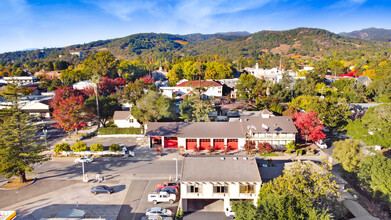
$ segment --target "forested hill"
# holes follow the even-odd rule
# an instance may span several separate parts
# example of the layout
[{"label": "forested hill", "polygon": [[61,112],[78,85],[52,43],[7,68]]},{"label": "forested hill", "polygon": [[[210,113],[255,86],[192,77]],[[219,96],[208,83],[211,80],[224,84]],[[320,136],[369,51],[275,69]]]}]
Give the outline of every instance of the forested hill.
[{"label": "forested hill", "polygon": [[391,31],[390,29],[374,28],[366,28],[368,29],[364,29],[350,32],[343,32],[339,34],[345,36],[350,37],[357,38],[365,40],[386,41],[391,42]]},{"label": "forested hill", "polygon": [[[218,55],[234,59],[242,57],[256,57],[266,53],[288,57],[296,56],[319,59],[332,55],[336,52],[348,56],[358,56],[363,53],[375,56],[381,53],[390,52],[390,48],[360,39],[341,36],[322,29],[304,28],[299,28],[286,31],[262,31],[251,34],[247,32],[235,32],[211,34],[206,35],[202,34],[177,35],[167,34],[148,33],[136,34],[121,38],[97,41],[85,44],[74,45],[69,47],[15,52],[0,54],[0,58],[3,62],[16,61],[29,61],[41,59],[62,59],[74,61],[76,59],[82,60],[90,54],[103,50],[108,50],[118,58],[129,59],[134,59],[140,56],[145,58],[157,60],[168,59],[178,56]],[[84,55],[80,58],[70,55],[69,52],[83,52]]]}]

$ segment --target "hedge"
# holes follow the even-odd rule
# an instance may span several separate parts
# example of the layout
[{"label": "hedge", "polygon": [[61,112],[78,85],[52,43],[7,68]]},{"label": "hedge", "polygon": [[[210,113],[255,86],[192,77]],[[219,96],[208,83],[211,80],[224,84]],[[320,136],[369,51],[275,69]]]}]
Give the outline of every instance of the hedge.
[{"label": "hedge", "polygon": [[106,127],[104,128],[100,128],[99,130],[99,134],[102,135],[122,134],[141,134],[142,128],[124,128],[110,127]]}]

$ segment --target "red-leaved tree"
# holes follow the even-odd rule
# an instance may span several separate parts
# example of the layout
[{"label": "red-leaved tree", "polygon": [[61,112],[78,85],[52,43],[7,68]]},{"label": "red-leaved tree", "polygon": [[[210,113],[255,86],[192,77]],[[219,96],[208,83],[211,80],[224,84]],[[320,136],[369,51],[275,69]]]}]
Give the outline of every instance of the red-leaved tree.
[{"label": "red-leaved tree", "polygon": [[69,134],[72,130],[76,129],[80,129],[86,126],[85,120],[89,118],[84,113],[84,100],[83,93],[79,90],[75,90],[71,87],[58,87],[55,91],[55,95],[51,102],[50,101],[50,106],[53,110],[53,118],[57,123],[55,127],[63,130]]},{"label": "red-leaved tree", "polygon": [[313,141],[322,140],[326,138],[326,135],[321,131],[324,127],[323,125],[318,118],[317,113],[312,111],[308,111],[310,112],[296,112],[292,118],[293,118],[294,123],[302,137],[306,142],[309,141]]},{"label": "red-leaved tree", "polygon": [[[126,84],[126,80],[122,78],[119,78],[111,79],[107,77],[102,77],[100,79],[98,87],[99,87],[99,95],[103,95],[108,96],[108,95],[116,93],[116,92],[120,87],[125,85]],[[92,96],[95,95],[95,91],[93,86],[83,89],[82,92],[88,96]]]},{"label": "red-leaved tree", "polygon": [[260,153],[263,153],[268,152],[268,153],[272,152],[273,148],[272,147],[269,143],[265,142],[261,143],[258,143],[258,149]]}]

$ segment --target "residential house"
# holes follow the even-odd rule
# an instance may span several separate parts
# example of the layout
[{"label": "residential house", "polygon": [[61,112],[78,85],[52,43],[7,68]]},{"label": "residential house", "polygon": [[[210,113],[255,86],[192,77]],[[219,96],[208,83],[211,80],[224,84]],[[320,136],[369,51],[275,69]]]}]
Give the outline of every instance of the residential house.
[{"label": "residential house", "polygon": [[215,200],[223,200],[223,206],[220,211],[223,211],[230,207],[232,201],[247,200],[252,201],[255,206],[262,183],[262,181],[258,167],[255,158],[251,157],[244,157],[226,156],[222,157],[214,156],[188,156],[183,159],[180,185],[181,183],[181,202],[184,212],[194,211],[195,204],[199,204],[208,200],[212,202]]},{"label": "residential house", "polygon": [[360,82],[361,83],[366,86],[370,86],[368,85],[373,82],[372,81],[368,76],[361,76],[357,78],[356,77],[356,81]]},{"label": "residential house", "polygon": [[168,73],[169,72],[165,70],[161,67],[159,67],[159,69],[152,72],[152,77],[153,77],[155,81],[162,80],[166,79]]},{"label": "residential house", "polygon": [[118,126],[116,127],[123,128],[127,128],[131,127],[138,128],[142,127],[142,126],[132,115],[130,111],[115,111],[113,116],[114,124]]},{"label": "residential house", "polygon": [[21,108],[21,111],[29,114],[30,115],[31,115],[44,118],[51,118],[50,113],[49,105],[48,102],[44,103],[45,102],[33,102],[26,105]]}]

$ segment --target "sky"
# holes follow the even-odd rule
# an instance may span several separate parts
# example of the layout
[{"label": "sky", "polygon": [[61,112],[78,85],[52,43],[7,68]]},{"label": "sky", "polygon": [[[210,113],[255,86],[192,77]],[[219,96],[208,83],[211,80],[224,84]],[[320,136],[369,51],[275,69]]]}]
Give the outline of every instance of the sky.
[{"label": "sky", "polygon": [[206,34],[221,32],[240,31],[257,32],[263,30],[285,30],[302,27],[322,28],[336,33],[347,32],[372,27],[391,29],[391,2],[386,0],[246,0],[90,0],[0,0],[0,53],[5,52],[36,48],[60,47],[100,40],[124,37],[132,34],[149,32],[179,34],[201,33]]}]

